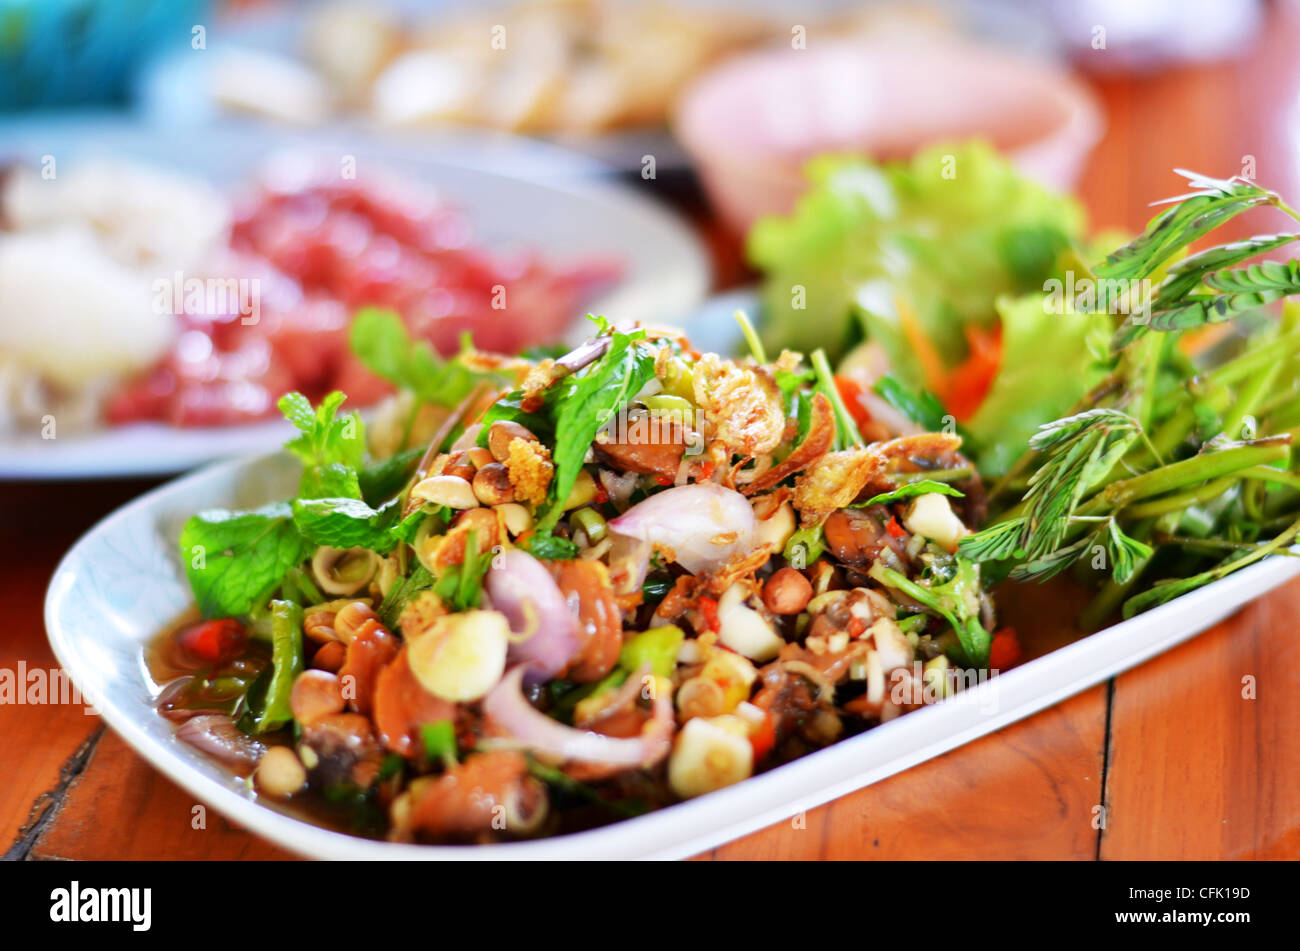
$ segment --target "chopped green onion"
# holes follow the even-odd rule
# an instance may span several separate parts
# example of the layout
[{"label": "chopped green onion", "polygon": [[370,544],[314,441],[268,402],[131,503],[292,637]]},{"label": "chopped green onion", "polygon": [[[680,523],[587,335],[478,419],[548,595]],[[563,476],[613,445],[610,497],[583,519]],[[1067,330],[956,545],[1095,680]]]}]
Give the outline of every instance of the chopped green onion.
[{"label": "chopped green onion", "polygon": [[766,353],[760,338],[748,317],[742,310],[738,309],[734,313],[734,317],[741,329],[751,353],[757,363],[761,365],[767,363]]},{"label": "chopped green onion", "polygon": [[420,725],[420,734],[426,758],[431,762],[441,761],[448,770],[458,763],[456,735],[453,722],[449,719],[443,719]]},{"label": "chopped green onion", "polygon": [[573,512],[570,517],[576,528],[581,528],[593,544],[599,542],[607,536],[607,523],[603,516],[593,508],[585,507]]}]

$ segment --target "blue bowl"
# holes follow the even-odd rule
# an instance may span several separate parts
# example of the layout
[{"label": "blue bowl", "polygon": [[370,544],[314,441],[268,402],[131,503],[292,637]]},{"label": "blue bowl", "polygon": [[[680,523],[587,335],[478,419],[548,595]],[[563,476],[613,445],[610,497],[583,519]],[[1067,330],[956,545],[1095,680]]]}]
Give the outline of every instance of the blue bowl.
[{"label": "blue bowl", "polygon": [[124,101],[136,71],[156,50],[190,43],[194,25],[203,24],[210,5],[209,0],[0,0],[0,110]]}]

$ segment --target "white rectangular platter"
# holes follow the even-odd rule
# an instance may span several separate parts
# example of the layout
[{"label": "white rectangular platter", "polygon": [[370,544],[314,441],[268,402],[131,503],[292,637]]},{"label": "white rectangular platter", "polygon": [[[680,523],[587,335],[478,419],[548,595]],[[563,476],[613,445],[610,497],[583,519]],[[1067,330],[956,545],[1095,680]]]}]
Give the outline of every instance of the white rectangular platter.
[{"label": "white rectangular platter", "polygon": [[216,465],[180,479],[139,498],[99,523],[64,558],[51,582],[46,601],[46,623],[53,650],[89,702],[136,751],[176,783],[241,826],[303,856],[327,859],[448,859],[681,858],[696,854],[887,777],[1045,708],[1169,648],[1225,618],[1248,601],[1300,574],[1300,558],[1275,557],[1025,664],[942,703],[931,705],[729,788],[649,814],[590,831],[543,840],[484,846],[419,846],[367,840],[319,828],[255,799],[240,782],[203,754],[173,737],[173,726],[154,711],[151,684],[143,663],[142,646],[184,612],[192,601],[175,548],[180,526],[194,511],[215,507],[249,508],[291,496],[298,477],[298,463],[283,455]]}]

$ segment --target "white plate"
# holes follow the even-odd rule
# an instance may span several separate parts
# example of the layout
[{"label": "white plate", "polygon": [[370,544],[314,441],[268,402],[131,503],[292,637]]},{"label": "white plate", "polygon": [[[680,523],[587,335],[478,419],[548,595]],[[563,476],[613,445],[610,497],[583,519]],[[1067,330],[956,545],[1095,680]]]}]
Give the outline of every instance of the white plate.
[{"label": "white plate", "polygon": [[[149,128],[105,117],[87,116],[55,121],[26,121],[0,125],[0,159],[15,159],[39,166],[44,155],[54,155],[62,171],[84,156],[118,156],[193,173],[224,186],[246,181],[261,161],[285,148],[328,157],[355,156],[362,174],[368,162],[438,187],[472,217],[478,243],[489,248],[529,247],[541,250],[556,260],[571,260],[594,254],[622,259],[627,276],[610,291],[586,307],[619,322],[679,321],[701,303],[712,279],[708,257],[693,233],[670,211],[648,197],[655,183],[646,183],[644,191],[589,178],[597,165],[552,147],[507,136],[447,136],[436,140],[382,139],[342,129],[301,135],[245,125],[178,129]],[[276,424],[257,424],[209,430],[142,424],[44,440],[37,434],[0,441],[0,479],[59,479],[175,473],[218,458],[267,451],[283,441],[283,428]],[[507,166],[532,170],[527,176],[498,171]]]},{"label": "white plate", "polygon": [[[208,37],[208,48],[199,56],[186,44],[155,58],[135,81],[134,107],[150,121],[169,126],[238,121],[275,127],[278,120],[250,115],[246,117],[218,102],[213,93],[214,79],[224,57],[241,57],[252,53],[297,61],[303,30],[302,17],[295,11],[274,10],[251,13]],[[641,173],[644,156],[653,154],[659,175],[683,171],[690,167],[689,158],[665,125],[610,130],[588,134],[543,134],[540,139],[562,147],[570,153],[601,163],[610,171]],[[329,119],[332,123],[345,122],[372,134],[385,134],[386,128],[361,114],[343,111]],[[459,127],[452,123],[412,127],[409,135],[434,141]],[[427,0],[416,3],[398,3],[413,16],[427,17],[431,11]],[[434,1],[433,6],[455,7],[459,4]]]},{"label": "white plate", "polygon": [[298,479],[298,464],[283,455],[253,461],[224,463],[190,475],[141,497],[98,524],[66,556],[55,573],[46,599],[46,625],[55,654],[88,700],[136,751],[179,785],[238,824],[294,852],[316,858],[399,859],[681,858],[706,850],[898,772],[1051,705],[1175,645],[1232,613],[1241,605],[1300,573],[1300,559],[1276,557],[1018,667],[950,700],[924,708],[727,789],[596,830],[531,842],[483,846],[414,846],[371,841],[326,830],[262,804],[215,762],[174,737],[172,725],[155,712],[141,647],[190,606],[191,597],[176,554],[176,537],[186,517],[209,506],[250,507],[290,496]]}]

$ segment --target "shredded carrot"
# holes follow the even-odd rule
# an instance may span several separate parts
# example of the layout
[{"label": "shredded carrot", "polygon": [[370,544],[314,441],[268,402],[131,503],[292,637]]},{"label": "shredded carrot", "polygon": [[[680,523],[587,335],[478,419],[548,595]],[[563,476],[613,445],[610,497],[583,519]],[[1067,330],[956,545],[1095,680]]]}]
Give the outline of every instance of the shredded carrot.
[{"label": "shredded carrot", "polygon": [[987,396],[1000,367],[1001,361],[1001,327],[995,327],[987,330],[968,325],[965,330],[970,356],[948,374],[940,391],[942,401],[947,409],[960,421],[972,417]]},{"label": "shredded carrot", "polygon": [[927,388],[936,394],[945,407],[958,420],[968,420],[984,401],[1001,365],[1002,342],[1000,325],[986,329],[967,324],[964,329],[970,355],[960,364],[949,370],[923,329],[916,314],[902,297],[894,300],[903,332],[911,349],[921,365]]},{"label": "shredded carrot", "polygon": [[894,516],[891,516],[885,527],[888,534],[895,538],[901,538],[905,537],[907,533],[899,524]]},{"label": "shredded carrot", "polygon": [[895,300],[895,306],[899,315],[900,325],[908,344],[919,361],[925,376],[927,388],[941,396],[946,375],[946,369],[940,356],[923,329],[915,312],[905,300],[898,296]]}]

